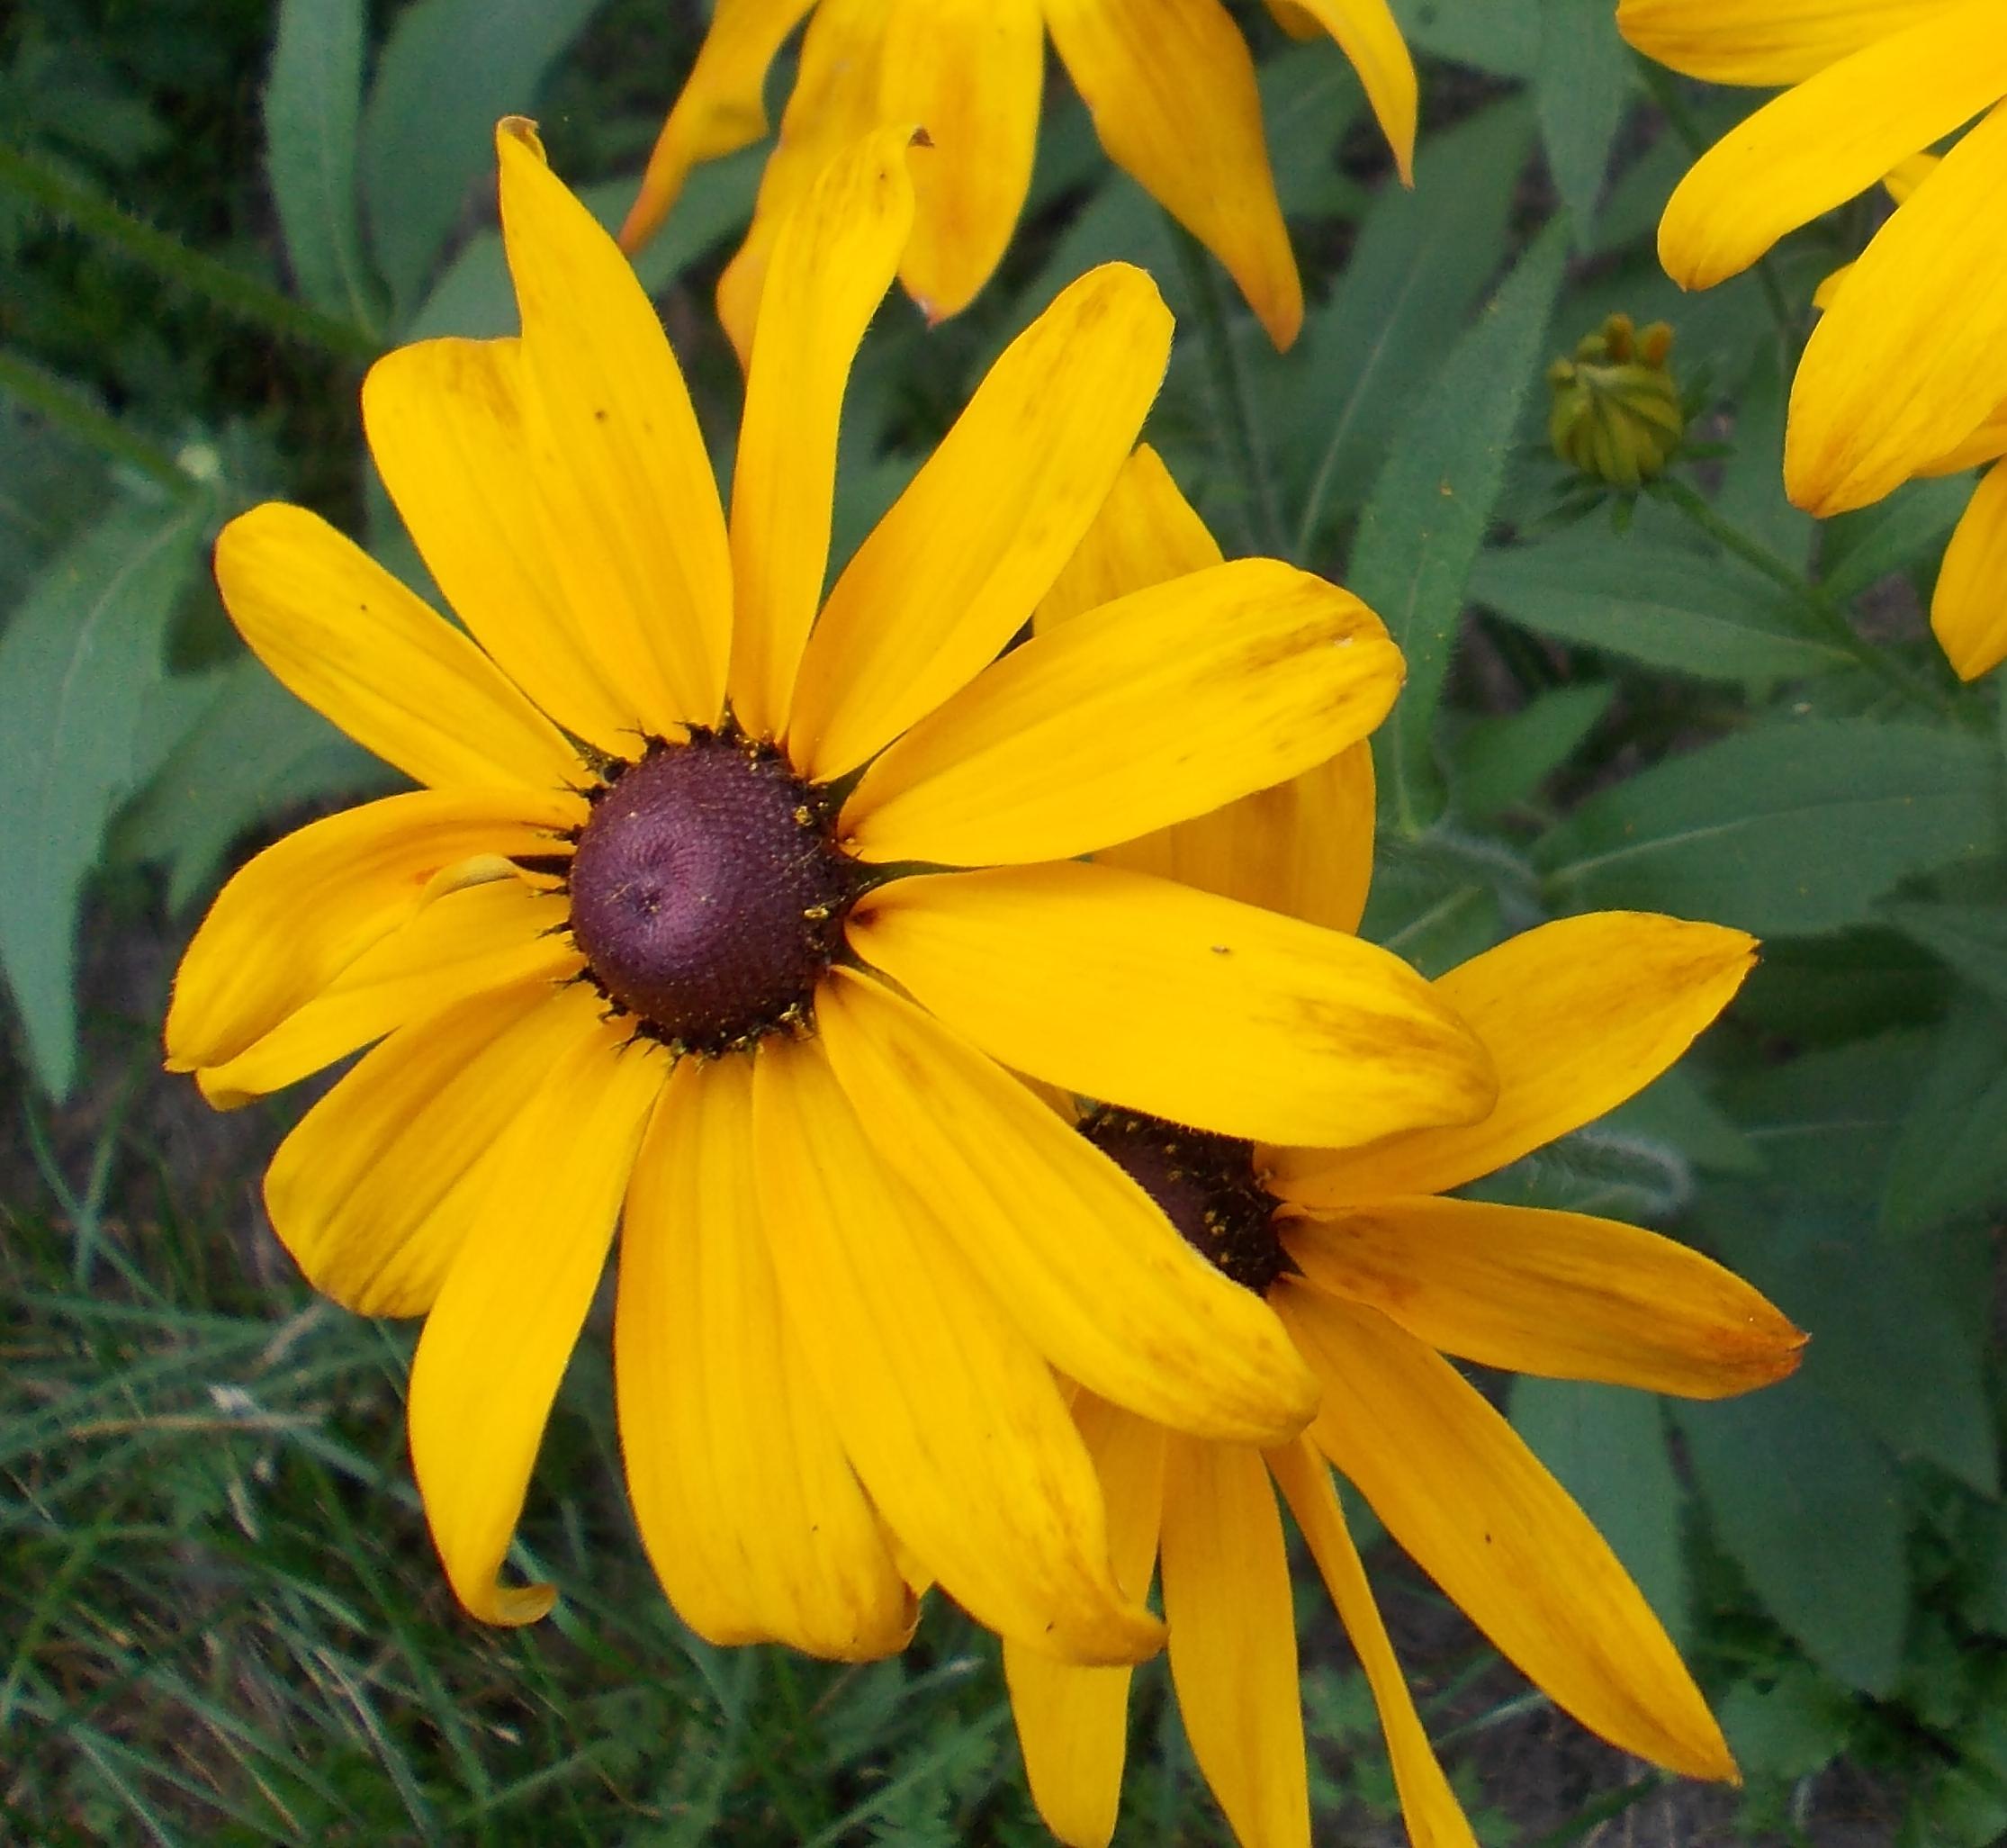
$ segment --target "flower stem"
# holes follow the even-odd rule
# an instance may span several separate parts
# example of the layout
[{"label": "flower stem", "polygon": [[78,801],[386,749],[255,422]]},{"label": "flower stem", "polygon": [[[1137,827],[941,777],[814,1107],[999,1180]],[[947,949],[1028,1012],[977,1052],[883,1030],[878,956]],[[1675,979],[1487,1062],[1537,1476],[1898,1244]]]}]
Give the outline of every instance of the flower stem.
[{"label": "flower stem", "polygon": [[1247,379],[1236,347],[1217,273],[1206,249],[1181,225],[1166,215],[1166,220],[1195,309],[1201,339],[1205,350],[1216,410],[1247,497],[1244,521],[1254,551],[1283,556],[1282,523],[1274,485],[1259,438]]},{"label": "flower stem", "polygon": [[1951,698],[1924,677],[1912,671],[1888,652],[1858,636],[1838,602],[1823,589],[1721,515],[1712,504],[1685,482],[1669,474],[1651,482],[1645,491],[1678,510],[1705,535],[1786,590],[1808,637],[1832,645],[1912,702],[1945,714],[1954,709]]}]

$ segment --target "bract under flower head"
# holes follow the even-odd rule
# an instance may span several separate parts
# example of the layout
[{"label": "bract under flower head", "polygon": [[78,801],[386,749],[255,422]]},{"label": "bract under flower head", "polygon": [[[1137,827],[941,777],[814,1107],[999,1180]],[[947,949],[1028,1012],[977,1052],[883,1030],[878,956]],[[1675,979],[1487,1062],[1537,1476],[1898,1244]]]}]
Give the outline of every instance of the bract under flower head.
[{"label": "bract under flower head", "polygon": [[[1272,1310],[1193,1254],[1124,1172],[1045,1109],[1002,1064],[1234,1133],[1354,1139],[1477,1116],[1493,1091],[1484,1054],[1423,982],[1380,951],[1167,882],[1075,863],[1074,856],[1218,807],[1354,747],[1390,707],[1401,662],[1371,611],[1307,572],[1254,560],[1101,608],[1002,659],[1119,475],[1166,366],[1170,320],[1147,276],[1113,265],[1076,282],[1003,355],[941,446],[824,596],[839,421],[852,354],[902,258],[914,216],[905,127],[842,150],[774,235],[725,518],[676,359],[626,258],[547,167],[530,124],[499,134],[502,230],[523,323],[519,338],[422,341],[381,360],[364,383],[364,418],[382,475],[464,632],[311,513],[271,504],[230,522],[216,548],[221,594],[244,637],[284,684],[425,787],[311,824],[257,857],[226,887],[188,950],[167,1021],[168,1060],[228,1104],[362,1052],[282,1144],[265,1182],[273,1225],[314,1285],[362,1312],[424,1315],[408,1397],[412,1456],[432,1533],[457,1594],[485,1619],[528,1621],[552,1593],[499,1582],[544,1425],[620,1222],[614,1374],[637,1525],[676,1607],[714,1641],[770,1638],[847,1659],[899,1647],[914,1618],[906,1573],[932,1580],[1003,1634],[1080,1662],[1127,1662],[1156,1647],[1161,1627],[1112,1572],[1103,1498],[1053,1370],[1170,1427],[1267,1443],[1301,1428],[1316,1388]],[[1052,1009],[1048,996],[1099,960],[1131,971]]]},{"label": "bract under flower head", "polygon": [[[663,222],[693,166],[757,140],[767,130],[761,91],[768,68],[798,23],[809,16],[798,69],[746,242],[720,284],[719,310],[742,353],[746,352],[775,231],[824,161],[848,140],[889,120],[922,124],[937,151],[916,173],[919,216],[899,274],[931,320],[958,312],[990,277],[1007,246],[1030,187],[1048,34],[1089,109],[1104,149],[1226,266],[1279,347],[1292,343],[1301,322],[1302,295],[1268,163],[1254,67],[1240,30],[1220,0],[721,0],[694,68],[662,131],[622,239],[635,248]],[[1387,0],[1268,0],[1269,11],[1292,37],[1332,36],[1356,68],[1405,181],[1410,176],[1418,93],[1413,65]]]}]

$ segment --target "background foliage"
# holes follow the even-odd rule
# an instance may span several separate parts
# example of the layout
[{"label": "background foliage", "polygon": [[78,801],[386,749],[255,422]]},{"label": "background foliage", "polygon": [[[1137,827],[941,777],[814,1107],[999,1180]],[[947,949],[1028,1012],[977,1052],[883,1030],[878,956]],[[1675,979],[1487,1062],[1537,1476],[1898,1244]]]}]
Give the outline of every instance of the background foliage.
[{"label": "background foliage", "polygon": [[[1784,396],[1818,275],[1859,245],[1868,204],[1835,213],[1732,284],[1681,299],[1656,267],[1650,231],[1689,154],[1758,99],[1677,85],[1629,59],[1602,0],[1405,0],[1425,82],[1417,188],[1393,185],[1353,76],[1329,46],[1290,48],[1254,16],[1274,153],[1313,302],[1298,350],[1277,358],[1210,264],[1100,158],[1080,107],[1056,85],[1026,235],[975,311],[931,335],[896,299],[874,329],[850,394],[838,555],[895,495],[1001,344],[1083,266],[1118,255],[1147,264],[1179,313],[1181,341],[1149,433],[1227,541],[1340,576],[1384,614],[1409,656],[1409,685],[1382,741],[1382,858],[1367,931],[1433,972],[1548,915],[1642,906],[1743,925],[1767,938],[1764,966],[1702,1052],[1627,1108],[1496,1182],[1513,1197],[1629,1215],[1716,1250],[1814,1334],[1801,1376],[1750,1400],[1697,1407],[1542,1381],[1516,1387],[1512,1417],[1612,1537],[1715,1694],[1749,1779],[1741,1796],[1670,1790],[1554,1719],[1386,1547],[1373,1556],[1432,1721],[1488,1843],[1778,1841],[1983,1844],[2007,1830],[2007,1505],[2001,1501],[1998,1217],[2007,1195],[2007,886],[1997,693],[1956,687],[1918,616],[1966,483],[1927,482],[1821,528],[1786,504],[1778,481]],[[385,775],[241,654],[205,574],[207,543],[231,511],[274,494],[312,504],[424,584],[361,448],[355,387],[370,356],[414,335],[507,331],[513,317],[493,223],[490,125],[511,109],[539,114],[556,165],[613,217],[703,28],[693,0],[31,0],[0,20],[0,957],[12,1006],[0,1176],[7,1329],[0,1393],[0,1834],[29,1842],[1034,1843],[993,1649],[943,1608],[906,1660],[849,1671],[698,1643],[647,1580],[619,1495],[605,1368],[588,1342],[547,1444],[522,1554],[565,1590],[555,1620],[523,1636],[477,1632],[443,1592],[408,1483],[399,1402],[410,1336],[315,1303],[269,1240],[256,1176],[296,1102],[215,1119],[156,1067],[167,971],[228,866],[297,819],[383,787]],[[1671,485],[1628,503],[1582,492],[1544,447],[1544,364],[1616,310],[1671,321],[1696,430]],[[737,373],[708,313],[709,286],[756,184],[759,152],[705,169],[644,265],[719,443],[734,424]],[[1361,1678],[1310,1584],[1301,1597],[1319,1817],[1364,1843],[1400,1839]],[[1143,1677],[1123,1840],[1220,1841],[1156,1669]]]}]

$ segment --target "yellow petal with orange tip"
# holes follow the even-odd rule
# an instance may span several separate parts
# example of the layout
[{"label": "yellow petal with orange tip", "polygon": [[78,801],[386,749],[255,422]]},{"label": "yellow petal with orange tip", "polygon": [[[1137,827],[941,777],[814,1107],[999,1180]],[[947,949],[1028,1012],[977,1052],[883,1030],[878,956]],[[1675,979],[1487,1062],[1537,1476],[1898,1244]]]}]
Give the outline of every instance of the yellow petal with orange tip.
[{"label": "yellow petal with orange tip", "polygon": [[1423,980],[1390,954],[1356,939],[1156,879],[1101,866],[1062,863],[898,879],[866,896],[848,923],[850,944],[928,1009],[1006,1065],[1066,1088],[1192,1126],[1261,1140],[1342,1145],[1379,1136],[1400,1123],[1469,1122],[1490,1107],[1495,1086],[1486,1053]]},{"label": "yellow petal with orange tip", "polygon": [[2000,32],[1997,0],[1958,0],[1836,62],[1770,103],[1722,139],[1686,176],[1668,203],[1659,230],[1659,251],[1666,270],[1685,288],[1708,287],[1748,267],[1781,237],[1875,185],[1901,162],[1961,127],[2007,93],[2007,33]]},{"label": "yellow petal with orange tip", "polygon": [[804,1356],[787,1326],[757,1203],[750,1058],[680,1061],[667,1082],[636,1163],[622,1224],[614,1341],[620,1440],[636,1523],[657,1574],[684,1622],[716,1645],[772,1640],[827,1658],[857,1661],[895,1653],[909,1639],[918,1608],[897,1571],[881,1523],[858,1483]]},{"label": "yellow petal with orange tip", "polygon": [[1292,1588],[1282,1531],[1269,1476],[1257,1450],[1173,1435],[1166,1438],[1160,1571],[1171,1672],[1185,1732],[1197,1762],[1238,1841],[1254,1848],[1310,1848],[1308,1779]]},{"label": "yellow petal with orange tip", "polygon": [[1311,1438],[1366,1499],[1393,1537],[1508,1658],[1566,1711],[1614,1744],[1683,1775],[1732,1781],[1737,1772],[1720,1730],[1658,1619],[1593,1525],[1498,1412],[1440,1356],[1375,1311],[1283,1277],[1271,1295],[1326,1389]]},{"label": "yellow petal with orange tip", "polygon": [[1081,539],[1129,454],[1167,365],[1172,322],[1152,280],[1133,266],[1111,263],[1072,284],[997,359],[953,428],[842,572],[805,653],[786,743],[802,774],[825,781],[853,769],[972,680],[1026,622]]},{"label": "yellow petal with orange tip", "polygon": [[1491,1113],[1466,1125],[1414,1131],[1337,1155],[1287,1148],[1272,1151],[1273,1186],[1284,1197],[1325,1209],[1349,1203],[1445,1191],[1493,1171],[1598,1117],[1633,1095],[1670,1067],[1731,1000],[1755,961],[1755,940],[1740,931],[1652,914],[1612,911],[1560,919],[1516,936],[1450,971],[1435,984],[1438,999],[1466,1021],[1495,1060],[1499,1090]]},{"label": "yellow petal with orange tip", "polygon": [[1706,81],[1766,87],[1796,85],[1843,59],[1957,4],[1959,0],[1619,0],[1616,19],[1619,31],[1634,50],[1668,68]]},{"label": "yellow petal with orange tip", "polygon": [[914,221],[914,188],[906,168],[913,128],[894,125],[844,150],[814,181],[778,235],[755,333],[734,475],[730,529],[735,594],[730,692],[734,717],[754,736],[781,734],[800,655],[820,602],[827,564],[841,413],[852,359],[890,284]]},{"label": "yellow petal with orange tip", "polygon": [[1044,25],[1040,0],[932,0],[892,8],[879,69],[879,108],[885,118],[921,122],[935,152],[915,168],[918,210],[914,233],[901,266],[901,280],[932,324],[960,311],[989,280],[1010,241],[1030,187],[1040,120],[1044,60]]},{"label": "yellow petal with orange tip", "polygon": [[305,1077],[421,1015],[470,996],[538,978],[554,982],[566,978],[580,966],[580,957],[561,935],[567,910],[560,894],[539,892],[519,879],[506,876],[445,893],[349,964],[327,987],[235,1058],[196,1073],[204,1099],[217,1109],[233,1109]]},{"label": "yellow petal with orange tip", "polygon": [[1156,452],[1148,444],[1138,444],[1123,464],[1094,518],[1035,612],[1035,632],[1042,636],[1061,624],[1123,596],[1224,563],[1220,546],[1174,482]]},{"label": "yellow petal with orange tip", "polygon": [[725,526],[707,453],[678,365],[653,307],[615,241],[548,167],[532,123],[512,116],[497,130],[502,234],[522,324],[522,405],[547,558],[577,632],[598,636],[649,730],[664,735],[680,723],[715,724],[723,708],[732,618],[732,578]]},{"label": "yellow petal with orange tip", "polygon": [[[1973,233],[2007,193],[2007,104],[2001,104],[1957,144],[1934,173],[1876,233],[1812,334],[1794,380],[1785,450],[1785,485],[1794,502],[1822,518],[1868,505],[1943,456],[2007,401],[2007,240]],[[2007,32],[1995,32],[2002,44],[2001,88],[2007,92]]]},{"label": "yellow petal with orange tip", "polygon": [[1414,64],[1398,22],[1386,0],[1291,0],[1292,11],[1312,18],[1336,41],[1356,70],[1376,119],[1390,147],[1402,184],[1412,185],[1412,164],[1418,117],[1418,83]]},{"label": "yellow petal with orange tip", "polygon": [[557,730],[478,648],[365,553],[313,512],[271,501],[231,519],[217,539],[214,564],[222,601],[248,646],[284,685],[366,748],[421,783],[446,789],[518,789],[526,793],[524,812],[570,820],[577,806],[563,792],[584,774],[580,760]]},{"label": "yellow petal with orange tip", "polygon": [[769,131],[763,96],[768,70],[784,41],[816,0],[719,0],[695,62],[654,145],[638,193],[618,235],[623,249],[639,250],[656,232],[673,208],[692,167],[752,144]]},{"label": "yellow petal with orange tip", "polygon": [[1219,0],[1046,0],[1047,23],[1060,57],[1092,114],[1105,151],[1223,263],[1278,349],[1291,346],[1301,326],[1301,289],[1270,169],[1253,62],[1238,28]]},{"label": "yellow petal with orange tip", "polygon": [[1962,679],[1971,681],[2007,658],[2007,461],[1996,464],[1980,482],[1956,529],[1940,569],[1931,607],[1931,625],[1947,656]]},{"label": "yellow petal with orange tip", "polygon": [[1427,1738],[1346,1524],[1327,1464],[1306,1438],[1265,1456],[1316,1562],[1371,1688],[1387,1744],[1409,1848],[1478,1848],[1475,1836]]},{"label": "yellow petal with orange tip", "polygon": [[1164,878],[1336,931],[1355,933],[1364,910],[1372,870],[1374,780],[1370,743],[1361,742],[1301,775],[1192,819],[1096,852],[1100,863]]},{"label": "yellow petal with orange tip", "polygon": [[1314,1384],[1261,1300],[1221,1274],[1188,1245],[1139,1186],[1014,1077],[936,1021],[868,978],[838,969],[818,998],[818,1025],[832,1067],[880,1156],[919,1195],[945,1206],[940,1221],[986,1287],[1056,1367],[1106,1399],[1174,1428],[1243,1441],[1278,1441],[1301,1429],[1315,1407]]},{"label": "yellow petal with orange tip", "polygon": [[1377,617],[1348,591],[1275,560],[1250,558],[1181,577],[1109,603],[1013,650],[878,756],[845,804],[838,826],[847,849],[864,861],[995,866],[1066,858],[1190,817],[1315,767],[1367,735],[1390,708],[1406,667]]},{"label": "yellow petal with orange tip", "polygon": [[[554,844],[539,800],[508,790],[464,793],[427,790],[392,796],[311,822],[264,850],[232,876],[200,924],[177,971],[165,1027],[166,1067],[176,1072],[220,1066],[250,1047],[324,989],[359,957],[406,924],[461,864],[491,855],[547,854]],[[569,798],[569,818],[582,819],[585,804]]]},{"label": "yellow petal with orange tip", "polygon": [[540,521],[537,482],[523,413],[521,343],[517,340],[433,339],[400,347],[375,362],[363,383],[362,407],[371,450],[393,502],[450,606],[497,664],[568,731],[609,754],[631,753],[641,715],[615,665],[600,661],[595,632],[576,627],[555,579]]},{"label": "yellow petal with orange tip", "polygon": [[[1107,1848],[1116,1824],[1126,1747],[1128,1700],[1131,1672],[1126,1667],[1084,1667],[1068,1664],[1008,1641],[1003,1645],[1005,1674],[1028,1782],[1046,1826],[1068,1848]],[[1094,1462],[1105,1498],[1112,1555],[1120,1584],[1139,1601],[1147,1595],[1155,1568],[1163,1494],[1165,1434],[1160,1428],[1082,1392],[1074,1398],[1074,1416]]]},{"label": "yellow petal with orange tip", "polygon": [[503,1585],[500,1581],[549,1413],[597,1287],[637,1148],[669,1064],[658,1049],[644,1043],[621,1047],[627,1030],[573,1008],[574,1037],[554,1050],[540,1087],[526,1097],[484,1163],[473,1224],[428,1314],[412,1360],[406,1408],[412,1462],[429,1529],[454,1592],[470,1613],[487,1622],[515,1626],[546,1613],[555,1594],[549,1585]]},{"label": "yellow petal with orange tip", "polygon": [[431,1307],[451,1264],[484,1212],[483,1172],[557,1059],[590,1034],[602,1002],[590,987],[558,987],[540,975],[447,1005],[411,1022],[364,1056],[302,1119],[282,1142],[265,1176],[264,1196],[274,1231],[313,1286],[356,1313],[387,1316],[419,1315]]},{"label": "yellow petal with orange tip", "polygon": [[1302,1274],[1321,1289],[1373,1307],[1434,1348],[1488,1366],[1552,1377],[1591,1380],[1698,1399],[1723,1398],[1773,1383],[1796,1370],[1806,1338],[1756,1289],[1702,1254],[1641,1228],[1581,1214],[1466,1200],[1427,1197],[1380,1201],[1288,1223],[1283,1242]]},{"label": "yellow petal with orange tip", "polygon": [[1099,1484],[1049,1368],[969,1267],[940,1218],[957,1210],[956,1201],[923,1202],[879,1158],[817,1041],[769,1037],[756,1050],[753,1118],[762,1215],[787,1312],[864,1488],[914,1560],[978,1620],[1004,1637],[1070,1661],[1107,1665],[1143,1659],[1161,1645],[1161,1626],[1115,1580]]}]

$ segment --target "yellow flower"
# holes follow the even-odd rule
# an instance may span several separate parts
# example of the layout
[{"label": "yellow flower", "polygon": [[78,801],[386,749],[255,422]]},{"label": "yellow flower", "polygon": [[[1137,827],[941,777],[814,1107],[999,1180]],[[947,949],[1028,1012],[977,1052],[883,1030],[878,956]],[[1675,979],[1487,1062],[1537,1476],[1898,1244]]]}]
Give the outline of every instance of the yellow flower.
[{"label": "yellow flower", "polygon": [[[1292,1591],[1274,1489],[1288,1501],[1353,1641],[1380,1710],[1410,1839],[1418,1848],[1474,1848],[1474,1838],[1422,1729],[1333,1489],[1335,1464],[1443,1591],[1559,1705],[1620,1747],[1692,1776],[1734,1777],[1721,1734],[1655,1617],[1583,1512],[1444,1354],[1514,1370],[1706,1398],[1739,1393],[1789,1374],[1804,1339],[1760,1294],[1706,1258],[1651,1232],[1598,1218],[1444,1197],[1604,1113],[1663,1072],[1733,995],[1753,958],[1744,934],[1667,917],[1613,912],[1560,920],[1478,956],[1436,985],[1490,1047],[1502,1083],[1495,1113],[1475,1124],[1400,1133],[1343,1154],[1237,1140],[1101,1105],[1079,1127],[1144,1186],[1195,1249],[1277,1311],[1323,1390],[1322,1408],[1306,1436],[1267,1447],[1171,1431],[1084,1390],[1075,1412],[1102,1479],[1120,1584],[1138,1599],[1159,1577],[1174,1684],[1196,1760],[1246,1848],[1309,1848],[1310,1822]],[[1370,868],[1372,789],[1361,746],[1325,771],[1121,852],[1134,862],[1211,871],[1218,888],[1355,926]],[[1112,1831],[1122,1767],[1129,1670],[1066,1666],[1006,1640],[1006,1671],[1033,1793],[1052,1828],[1075,1848],[1101,1848]],[[1101,596],[1216,566],[1219,552],[1153,456],[1139,451],[1041,618],[1064,624],[1069,586]],[[1259,855],[1232,863],[1228,839],[1251,823],[1266,839]]]},{"label": "yellow flower", "polygon": [[528,123],[499,134],[503,229],[524,326],[520,339],[427,341],[385,357],[364,383],[364,423],[386,485],[471,640],[312,513],[266,504],[230,524],[217,546],[221,593],[249,645],[286,685],[424,787],[310,825],[256,857],[220,896],[183,962],[166,1028],[168,1059],[227,1106],[379,1041],[291,1132],[265,1183],[273,1224],[313,1285],[361,1312],[427,1316],[409,1387],[411,1455],[435,1540],[458,1596],[486,1619],[532,1620],[552,1593],[498,1584],[547,1414],[625,1207],[614,1338],[622,1440],[639,1528],[677,1608],[711,1639],[776,1638],[838,1657],[897,1648],[927,1576],[1001,1632],[1090,1660],[1131,1660],[1156,1646],[1158,1626],[1112,1577],[1099,1490],[1050,1367],[1173,1426],[1268,1442],[1310,1416],[1315,1387],[1273,1313],[1195,1259],[1130,1181],[1039,1105],[1011,1070],[1244,1133],[1346,1141],[1482,1112],[1493,1094],[1483,1054],[1418,978],[1346,938],[1074,857],[1293,773],[1356,740],[1388,710],[1401,663],[1372,613],[1312,575],[1255,560],[1115,605],[996,660],[1068,557],[1127,456],[1166,365],[1170,320],[1147,276],[1112,266],[1070,287],[1002,357],[937,452],[823,598],[841,401],[858,339],[892,278],[914,212],[904,131],[877,134],[832,164],[777,239],[741,429],[728,527],[676,360],[625,257],[547,167]]},{"label": "yellow flower", "polygon": [[[1302,293],[1270,171],[1253,64],[1239,29],[1219,0],[718,0],[706,41],[662,131],[622,238],[630,249],[647,240],[669,213],[692,166],[754,142],[768,131],[761,92],[770,63],[804,16],[814,10],[747,241],[720,283],[718,309],[742,355],[748,351],[760,286],[778,223],[831,153],[886,121],[921,122],[939,152],[916,176],[919,219],[899,275],[932,320],[965,308],[996,268],[1027,197],[1036,143],[1047,32],[1092,113],[1104,149],[1220,259],[1280,348],[1293,341],[1302,320]],[[1356,68],[1405,180],[1409,177],[1418,106],[1414,67],[1386,0],[1267,0],[1269,11],[1296,38],[1328,32]]]},{"label": "yellow flower", "polygon": [[[1899,205],[1835,286],[1794,380],[1785,457],[1786,488],[1796,503],[1822,517],[1868,505],[1913,477],[1961,471],[2007,455],[2007,11],[1991,0],[1620,0],[1618,24],[1634,48],[1683,73],[1722,83],[1793,86],[1732,131],[1696,165],[1671,198],[1660,227],[1660,256],[1683,287],[1707,287],[1747,267],[1785,234],[1887,178]],[[1970,679],[2007,656],[2007,477],[1997,465],[1978,490],[1947,556],[1933,604],[1932,625],[1958,673]],[[1940,162],[1917,158],[1975,122]]]}]

